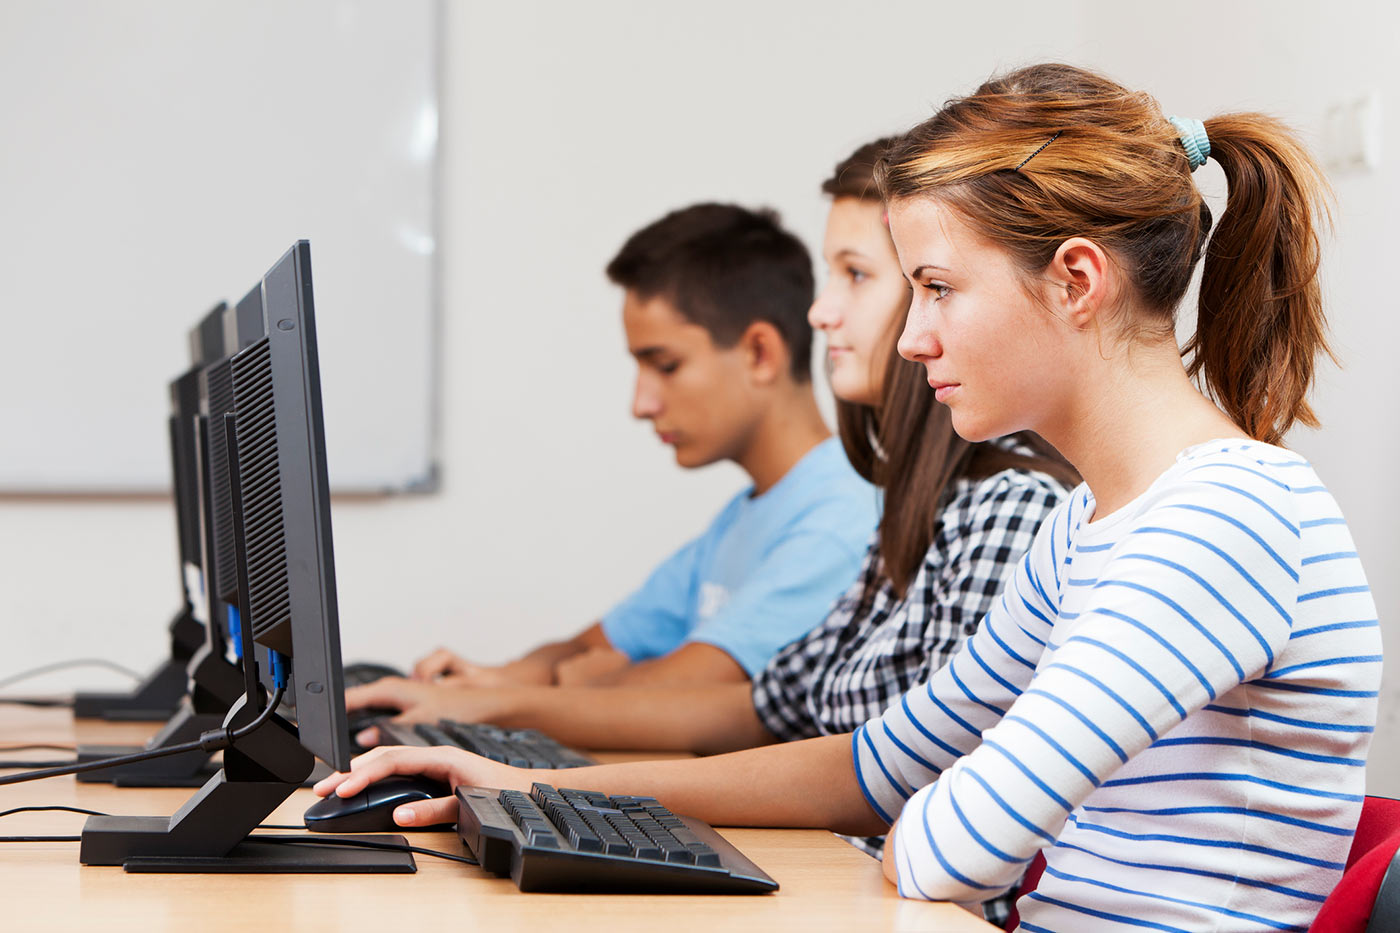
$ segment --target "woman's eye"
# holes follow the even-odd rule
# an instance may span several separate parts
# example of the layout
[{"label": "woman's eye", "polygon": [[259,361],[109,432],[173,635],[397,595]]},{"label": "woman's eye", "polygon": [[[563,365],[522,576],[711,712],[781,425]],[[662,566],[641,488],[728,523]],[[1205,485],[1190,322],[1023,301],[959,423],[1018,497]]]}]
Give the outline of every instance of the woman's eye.
[{"label": "woman's eye", "polygon": [[847,267],[847,273],[852,282],[858,284],[870,277],[868,273],[863,270],[852,267]]},{"label": "woman's eye", "polygon": [[669,361],[671,362],[662,363],[657,365],[657,370],[663,374],[673,374],[679,367],[680,363],[677,361]]},{"label": "woman's eye", "polygon": [[924,288],[934,292],[936,296],[935,300],[940,300],[946,297],[952,290],[949,286],[935,283],[927,283],[923,285]]}]

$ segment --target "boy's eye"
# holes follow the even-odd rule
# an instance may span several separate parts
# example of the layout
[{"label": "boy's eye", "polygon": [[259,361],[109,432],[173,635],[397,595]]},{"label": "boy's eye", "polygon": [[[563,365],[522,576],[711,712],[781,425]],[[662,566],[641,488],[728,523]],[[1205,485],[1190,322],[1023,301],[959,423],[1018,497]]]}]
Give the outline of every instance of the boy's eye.
[{"label": "boy's eye", "polygon": [[656,369],[663,374],[669,374],[673,373],[678,369],[680,364],[679,361],[669,361],[662,363],[657,363]]}]

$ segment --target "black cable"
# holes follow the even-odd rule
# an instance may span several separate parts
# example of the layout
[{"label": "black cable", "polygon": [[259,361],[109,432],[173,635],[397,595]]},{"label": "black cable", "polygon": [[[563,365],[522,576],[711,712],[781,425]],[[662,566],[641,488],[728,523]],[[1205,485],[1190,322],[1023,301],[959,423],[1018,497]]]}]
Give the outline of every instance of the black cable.
[{"label": "black cable", "polygon": [[70,708],[74,706],[74,700],[69,697],[0,697],[0,703],[41,708]]},{"label": "black cable", "polygon": [[202,733],[199,740],[134,754],[78,764],[72,764],[21,773],[0,778],[0,785],[18,783],[50,777],[81,773],[197,751],[213,752],[225,749],[266,723],[274,713],[285,691],[285,687],[279,686],[272,697],[253,721],[235,731],[225,727]]},{"label": "black cable", "polygon": [[0,745],[0,753],[23,751],[47,750],[58,751],[66,751],[75,752],[77,747],[70,745],[44,744],[21,744],[19,745]]},{"label": "black cable", "polygon": [[[108,815],[97,811],[74,807],[53,805],[55,806],[25,806],[13,808],[0,813],[1,818],[15,813],[24,812],[61,810],[90,815],[103,816]],[[66,842],[81,841],[81,836],[9,836],[0,838],[0,843],[5,842]]]},{"label": "black cable", "polygon": [[[61,811],[77,813],[92,816],[112,816],[108,813],[84,808],[61,805],[32,805],[13,808],[8,810],[0,811],[0,818],[22,812],[36,812]],[[305,825],[261,824],[254,829],[271,830],[305,830]]]},{"label": "black cable", "polygon": [[60,805],[37,805],[33,806],[21,806],[0,812],[0,818],[22,812],[57,811],[63,811],[95,816],[110,816],[106,813],[83,808]]},{"label": "black cable", "polygon": [[283,844],[311,846],[324,845],[357,847],[383,850],[412,852],[471,865],[480,864],[475,858],[448,853],[416,846],[356,839],[337,838],[316,836],[302,839],[290,837],[266,837],[251,835],[247,839]]},{"label": "black cable", "polygon": [[129,677],[134,681],[139,682],[143,679],[143,675],[123,666],[102,658],[85,658],[51,663],[26,671],[11,675],[0,680],[0,687],[6,687],[18,682],[55,671],[78,667],[94,666],[107,668],[123,674]]},{"label": "black cable", "polygon": [[76,759],[45,761],[29,761],[0,759],[0,770],[12,770],[17,768],[32,769],[38,769],[53,768],[75,763]]}]

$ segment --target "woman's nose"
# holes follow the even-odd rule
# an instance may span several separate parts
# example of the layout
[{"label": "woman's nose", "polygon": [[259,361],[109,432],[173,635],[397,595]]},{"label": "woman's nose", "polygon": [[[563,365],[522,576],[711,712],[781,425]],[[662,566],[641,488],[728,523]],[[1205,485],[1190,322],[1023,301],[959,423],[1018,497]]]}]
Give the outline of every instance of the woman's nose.
[{"label": "woman's nose", "polygon": [[935,333],[928,315],[921,313],[916,309],[911,309],[897,344],[898,353],[907,360],[918,362],[936,358],[941,355],[941,345]]}]

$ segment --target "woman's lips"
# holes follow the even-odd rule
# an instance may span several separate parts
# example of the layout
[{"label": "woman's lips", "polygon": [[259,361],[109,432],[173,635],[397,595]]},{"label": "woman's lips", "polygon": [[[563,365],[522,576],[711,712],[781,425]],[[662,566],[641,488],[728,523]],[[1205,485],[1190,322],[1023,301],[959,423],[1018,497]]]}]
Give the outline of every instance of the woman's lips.
[{"label": "woman's lips", "polygon": [[960,386],[960,384],[944,382],[938,380],[930,379],[929,384],[934,389],[936,400],[941,403],[946,401]]}]

